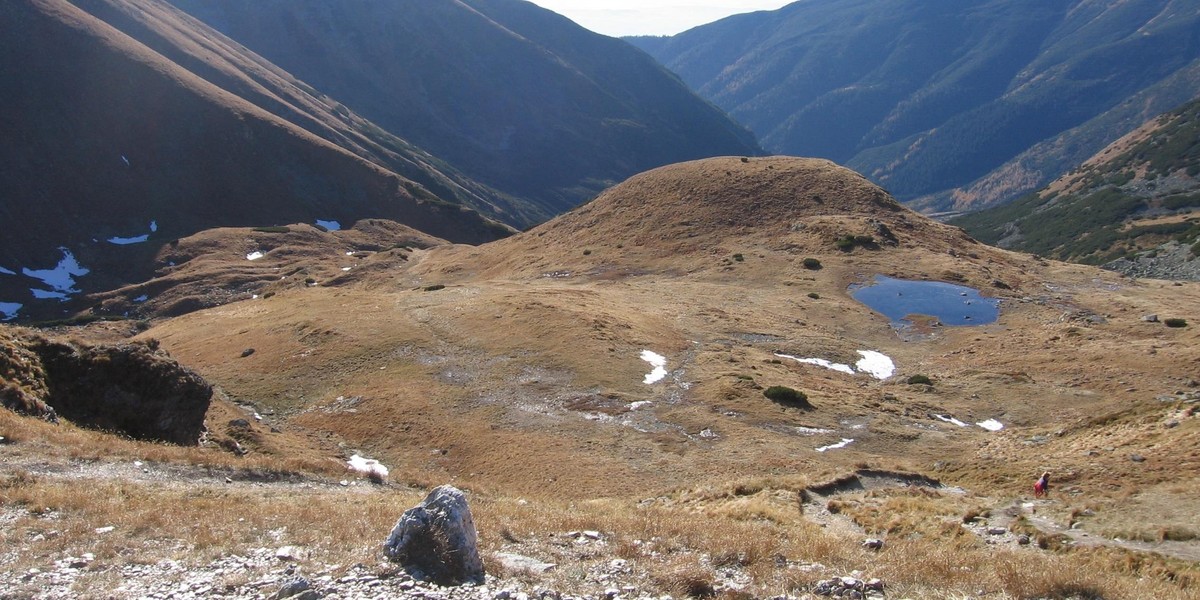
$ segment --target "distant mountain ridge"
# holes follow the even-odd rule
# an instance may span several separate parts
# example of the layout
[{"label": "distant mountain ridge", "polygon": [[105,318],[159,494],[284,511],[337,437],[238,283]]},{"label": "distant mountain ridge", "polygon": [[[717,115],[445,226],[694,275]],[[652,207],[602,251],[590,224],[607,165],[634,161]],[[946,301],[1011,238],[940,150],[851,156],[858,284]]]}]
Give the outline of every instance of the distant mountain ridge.
[{"label": "distant mountain ridge", "polygon": [[[326,222],[348,227],[363,218],[390,219],[451,242],[482,243],[542,221],[585,200],[616,179],[684,157],[761,152],[750,134],[645,55],[616,40],[592,34],[549,12],[518,2],[416,2],[406,14],[397,3],[364,2],[365,17],[348,23],[367,28],[350,37],[392,36],[374,9],[426,34],[402,49],[368,40],[374,64],[415,73],[401,82],[408,96],[373,87],[347,89],[366,107],[411,105],[409,126],[451,153],[436,154],[355,111],[339,98],[271,62],[163,0],[16,0],[0,4],[0,94],[7,104],[0,118],[0,218],[9,228],[0,245],[0,320],[33,314],[33,302],[52,315],[61,311],[52,305],[77,293],[74,278],[48,290],[32,273],[85,271],[78,284],[86,293],[117,288],[148,276],[160,246],[208,228]],[[521,129],[506,133],[488,128],[510,109],[522,111]],[[322,57],[328,48],[342,45],[337,30],[301,49]],[[485,83],[458,76],[489,72],[478,64],[505,67]],[[309,8],[340,13],[349,3],[308,3]],[[497,146],[480,147],[480,139],[490,136]],[[301,6],[298,2],[274,5],[278,10]],[[531,28],[528,38],[508,28]],[[368,70],[360,83],[383,74]]]},{"label": "distant mountain ridge", "polygon": [[751,133],[696,95],[667,70],[623,42],[587,31],[561,16],[522,0],[366,0],[350,3],[315,0],[171,0],[175,4],[386,129],[447,160],[487,185],[530,201],[541,219],[563,212],[630,175],[665,164],[717,155],[750,155],[762,153]]},{"label": "distant mountain ridge", "polygon": [[[831,158],[863,173],[903,200],[932,211],[973,208],[1010,199],[1051,180],[1147,118],[1170,109],[1200,93],[1200,4],[1181,0],[807,0],[773,11],[738,15],[667,38],[629,38],[681,76],[692,87],[750,127],[771,152]],[[1063,139],[1068,150],[1025,157],[1026,162],[1010,174],[997,171],[1027,150],[1090,123],[1090,133]],[[1121,118],[1103,118],[1112,110],[1125,110]],[[1141,105],[1121,105],[1141,93]]]},{"label": "distant mountain ridge", "polygon": [[[226,225],[267,225],[292,222],[339,221],[348,225],[366,216],[394,219],[438,237],[476,243],[509,235],[512,229],[440,198],[419,185],[272,114],[171,61],[81,7],[134,6],[124,0],[72,3],[61,0],[17,0],[0,4],[0,92],[6,107],[0,114],[0,220],[7,228],[0,241],[0,301],[21,306],[39,298],[53,303],[77,291],[69,278],[42,285],[49,272],[87,274],[80,287],[98,290],[144,276],[152,265],[153,249],[196,231]],[[181,24],[180,15],[169,12],[140,13],[146,17]],[[136,0],[145,7],[166,7],[151,0]]]}]

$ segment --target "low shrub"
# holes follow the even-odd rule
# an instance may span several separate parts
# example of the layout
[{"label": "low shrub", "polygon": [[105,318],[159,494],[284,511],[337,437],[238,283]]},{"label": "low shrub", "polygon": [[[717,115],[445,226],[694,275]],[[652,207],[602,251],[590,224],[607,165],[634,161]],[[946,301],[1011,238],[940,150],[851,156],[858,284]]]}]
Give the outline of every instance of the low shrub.
[{"label": "low shrub", "polygon": [[422,287],[423,291],[429,292],[441,290],[447,286],[440,284],[433,285],[427,286],[423,288]]},{"label": "low shrub", "polygon": [[763,392],[764,396],[773,401],[783,404],[805,408],[812,408],[805,393],[786,386],[771,386]]},{"label": "low shrub", "polygon": [[921,374],[916,374],[909,377],[906,381],[909,384],[932,385],[932,380],[928,376]]},{"label": "low shrub", "polygon": [[1185,319],[1179,318],[1168,318],[1164,320],[1164,324],[1168,327],[1176,328],[1180,328],[1187,327],[1187,323]]},{"label": "low shrub", "polygon": [[808,297],[812,299],[820,299],[820,295],[815,292],[811,292],[807,294]]},{"label": "low shrub", "polygon": [[732,255],[733,260],[739,262],[743,262],[744,258],[743,254],[739,253]]},{"label": "low shrub", "polygon": [[806,269],[813,270],[818,270],[822,268],[820,260],[810,257],[803,260],[803,265]]},{"label": "low shrub", "polygon": [[285,226],[268,226],[264,227],[256,227],[252,230],[256,232],[269,233],[287,233],[291,231],[289,227]]}]

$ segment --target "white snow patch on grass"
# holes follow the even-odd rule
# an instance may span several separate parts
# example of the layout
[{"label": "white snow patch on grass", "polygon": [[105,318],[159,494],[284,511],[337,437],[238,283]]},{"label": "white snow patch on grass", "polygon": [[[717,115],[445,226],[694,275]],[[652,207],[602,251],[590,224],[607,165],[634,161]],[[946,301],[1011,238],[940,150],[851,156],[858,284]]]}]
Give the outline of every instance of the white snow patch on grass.
[{"label": "white snow patch on grass", "polygon": [[989,419],[984,421],[978,422],[975,424],[982,428],[993,432],[1002,430],[1004,427],[1004,425],[998,421],[994,419]]},{"label": "white snow patch on grass", "polygon": [[131,237],[116,237],[108,238],[107,241],[112,244],[119,245],[129,245],[143,243],[148,240],[149,234],[143,234],[143,235]]},{"label": "white snow patch on grass", "polygon": [[16,275],[16,273],[15,272],[10,270],[3,267],[0,267],[0,274],[9,275]]},{"label": "white snow patch on grass", "polygon": [[369,475],[374,474],[381,478],[386,478],[389,472],[388,468],[375,459],[370,459],[354,454],[349,460],[347,464],[352,470]]},{"label": "white snow patch on grass", "polygon": [[847,438],[843,438],[840,442],[833,444],[816,448],[816,452],[825,452],[829,450],[840,449],[845,447],[855,440]]},{"label": "white snow patch on grass", "polygon": [[818,366],[851,375],[858,373],[868,374],[877,379],[883,380],[892,376],[895,371],[895,365],[891,358],[877,351],[857,350],[862,357],[853,367],[842,363],[837,363],[821,358],[803,358],[775,352],[775,356],[792,360],[805,364],[809,364]]},{"label": "white snow patch on grass", "polygon": [[651,372],[644,377],[644,384],[652,384],[662,380],[667,376],[668,372],[665,367],[667,359],[663,356],[648,350],[641,351],[641,359],[649,363],[653,368]]},{"label": "white snow patch on grass", "polygon": [[43,281],[54,290],[65,294],[78,292],[74,287],[76,277],[88,274],[89,270],[81,266],[71,252],[65,248],[58,248],[64,254],[54,269],[37,270],[22,268],[22,274]]},{"label": "white snow patch on grass", "polygon": [[858,352],[862,357],[855,365],[858,370],[869,374],[875,378],[880,380],[884,380],[892,376],[895,371],[895,365],[891,358],[877,351],[859,350]]},{"label": "white snow patch on grass", "polygon": [[46,290],[31,288],[31,292],[35,299],[57,299],[65,302],[68,298],[68,294],[64,292]]},{"label": "white snow patch on grass", "polygon": [[24,306],[19,303],[0,302],[0,316],[3,316],[2,320],[6,321],[11,320],[17,317],[19,310]]},{"label": "white snow patch on grass", "polygon": [[342,228],[339,222],[335,220],[321,220],[316,220],[316,224],[330,231],[338,231]]},{"label": "white snow patch on grass", "polygon": [[833,433],[833,430],[821,428],[815,428],[802,426],[798,426],[793,428],[796,433],[807,436],[814,435],[820,435]]},{"label": "white snow patch on grass", "polygon": [[776,353],[775,356],[790,359],[805,364],[810,364],[852,375],[855,374],[854,368],[849,365],[838,363],[834,363],[828,360],[819,358],[802,358],[790,355]]},{"label": "white snow patch on grass", "polygon": [[133,299],[134,302],[140,303],[145,302],[148,300],[148,296],[143,294]]},{"label": "white snow patch on grass", "polygon": [[970,426],[966,423],[953,417],[950,417],[938,414],[933,414],[934,417],[942,421],[956,425],[960,427],[967,427]]},{"label": "white snow patch on grass", "polygon": [[347,272],[351,270],[353,268],[349,267],[344,267],[340,269],[344,272]]},{"label": "white snow patch on grass", "polygon": [[642,401],[637,401],[629,404],[629,410],[637,410],[643,407],[651,405],[653,401],[646,400]]},{"label": "white snow patch on grass", "polygon": [[253,261],[258,260],[265,257],[265,253],[261,251],[255,251],[246,255],[246,260]]}]

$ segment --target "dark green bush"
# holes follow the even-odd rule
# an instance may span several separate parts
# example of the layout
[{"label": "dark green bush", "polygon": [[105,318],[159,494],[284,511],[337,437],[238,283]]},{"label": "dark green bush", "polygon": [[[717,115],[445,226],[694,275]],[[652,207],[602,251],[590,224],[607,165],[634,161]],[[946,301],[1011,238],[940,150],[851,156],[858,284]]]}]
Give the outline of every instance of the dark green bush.
[{"label": "dark green bush", "polygon": [[807,294],[808,297],[812,299],[820,299],[820,295],[815,292],[811,292]]},{"label": "dark green bush", "polygon": [[252,230],[256,232],[269,233],[287,233],[291,231],[289,227],[285,226],[269,226],[265,227],[256,227]]},{"label": "dark green bush", "polygon": [[738,262],[743,262],[744,258],[743,254],[739,253],[732,255],[733,260],[734,260]]},{"label": "dark green bush", "polygon": [[589,256],[592,252],[590,249],[586,249],[583,251],[583,255],[585,256]]},{"label": "dark green bush", "polygon": [[764,396],[773,401],[783,404],[805,408],[812,408],[805,393],[786,386],[771,386],[763,392]]},{"label": "dark green bush", "polygon": [[817,258],[808,257],[803,260],[803,266],[808,269],[813,270],[818,270],[822,268],[821,262]]},{"label": "dark green bush", "polygon": [[852,251],[855,245],[854,236],[846,235],[839,238],[835,241],[835,246],[839,249],[845,251]]},{"label": "dark green bush", "polygon": [[932,380],[928,376],[921,374],[916,374],[911,376],[906,380],[908,384],[932,385]]},{"label": "dark green bush", "polygon": [[1168,318],[1163,321],[1167,327],[1180,328],[1187,327],[1187,323],[1185,319],[1179,318]]}]

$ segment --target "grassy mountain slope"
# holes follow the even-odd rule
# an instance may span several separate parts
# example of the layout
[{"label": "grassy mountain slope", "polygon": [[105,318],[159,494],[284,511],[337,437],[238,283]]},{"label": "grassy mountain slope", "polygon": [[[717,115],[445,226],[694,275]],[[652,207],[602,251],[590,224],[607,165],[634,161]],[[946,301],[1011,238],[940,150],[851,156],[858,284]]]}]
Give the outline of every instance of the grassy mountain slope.
[{"label": "grassy mountain slope", "polygon": [[510,224],[521,225],[538,216],[522,213],[530,208],[468,178],[448,164],[355,114],[344,106],[288,73],[162,0],[73,0],[74,4],[208,82],[388,170],[418,183],[445,200],[469,206]]},{"label": "grassy mountain slope", "polygon": [[[499,589],[561,589],[582,597],[619,585],[630,597],[680,597],[729,584],[752,596],[812,594],[819,580],[857,570],[884,580],[889,596],[912,598],[1191,598],[1198,578],[1196,523],[1200,434],[1194,366],[1200,352],[1197,328],[1143,322],[1140,315],[1190,316],[1200,297],[1200,284],[1135,281],[1089,266],[1048,261],[979,244],[961,230],[915,214],[861,176],[822,159],[713,158],[664,167],[631,178],[578,209],[529,231],[477,247],[450,245],[342,252],[368,231],[325,233],[302,227],[277,237],[259,270],[306,268],[316,285],[292,279],[265,284],[275,293],[173,318],[156,317],[143,333],[220,389],[208,426],[213,436],[238,439],[247,455],[236,459],[212,444],[191,452],[135,446],[0,413],[7,464],[30,473],[18,486],[0,487],[0,506],[16,512],[8,527],[26,546],[3,567],[27,574],[42,553],[74,551],[95,537],[33,540],[46,516],[21,512],[22,501],[49,508],[68,526],[92,533],[101,514],[123,514],[103,560],[148,563],[196,539],[207,551],[176,558],[192,570],[261,547],[280,573],[272,548],[299,546],[298,564],[326,592],[355,564],[377,565],[379,538],[420,489],[449,481],[469,491],[484,551],[518,553],[559,565],[542,574],[487,561]],[[963,283],[1001,300],[998,322],[975,327],[924,327],[901,334],[849,293],[876,274]],[[196,289],[245,277],[246,232],[223,230],[180,240],[177,257],[193,257],[169,275]],[[95,480],[90,464],[121,474],[133,460],[146,461],[154,480],[118,481],[133,492],[75,501],[54,490]],[[864,349],[891,357],[897,370],[886,380],[793,361],[780,354],[854,365]],[[389,484],[372,487],[344,470],[354,453],[380,460],[390,468]],[[243,484],[244,470],[274,466],[329,478]],[[182,492],[158,474],[172,468],[192,476],[187,462],[234,466],[234,473],[189,477]],[[260,593],[271,576],[250,564],[225,584],[241,594]],[[171,499],[180,517],[150,528],[141,506],[144,498]],[[812,408],[771,400],[763,393],[774,385],[804,391]],[[1051,497],[1029,498],[1032,481],[1046,469],[1054,472]],[[665,357],[665,377],[647,384],[647,349]],[[382,565],[377,590],[395,591],[394,565]],[[11,584],[32,594],[48,579],[36,575]],[[136,591],[149,576],[137,573],[119,582]],[[865,536],[886,540],[880,553],[862,547]],[[999,432],[975,425],[989,418],[1005,425]],[[846,234],[872,241],[839,246]],[[606,577],[583,576],[598,565]]]},{"label": "grassy mountain slope", "polygon": [[954,222],[982,241],[1062,259],[1098,264],[1158,247],[1168,239],[1192,247],[1191,256],[1200,255],[1200,195],[1200,100],[1196,100],[1148,122],[1047,187],[1010,204],[964,216]]},{"label": "grassy mountain slope", "polygon": [[[397,176],[214,85],[75,5],[61,0],[21,0],[0,6],[0,92],[6,100],[0,119],[0,158],[7,167],[0,171],[0,218],[10,229],[0,241],[0,264],[13,274],[0,274],[4,302],[28,303],[40,282],[22,275],[22,269],[52,268],[66,247],[92,274],[80,284],[93,291],[144,277],[155,248],[169,241],[210,227],[338,220],[348,226],[363,217],[394,218],[437,237],[476,243],[505,235],[512,231],[464,207],[446,202],[413,181]],[[145,244],[120,245],[106,240],[147,236]]]},{"label": "grassy mountain slope", "polygon": [[375,122],[462,168],[468,174],[506,192],[535,201],[548,216],[573,207],[610,184],[645,169],[680,160],[716,155],[745,155],[760,152],[751,134],[695,95],[654,61],[619,41],[594,34],[532,4],[513,0],[411,0],[332,3],[313,0],[217,1],[174,0],[177,5]]},{"label": "grassy mountain slope", "polygon": [[[827,157],[855,168],[906,201],[921,198],[926,209],[941,210],[952,204],[949,192],[985,177],[1032,146],[1101,116],[1141,91],[1172,79],[1180,70],[1200,65],[1200,7],[1178,0],[1093,1],[1065,0],[981,0],[954,2],[848,0],[797,2],[776,11],[740,15],[642,46],[699,91],[758,133],[767,148],[784,153]],[[1111,130],[1088,153],[1096,151],[1128,130]],[[1188,87],[1184,100],[1200,90],[1194,77],[1171,85]]]}]

